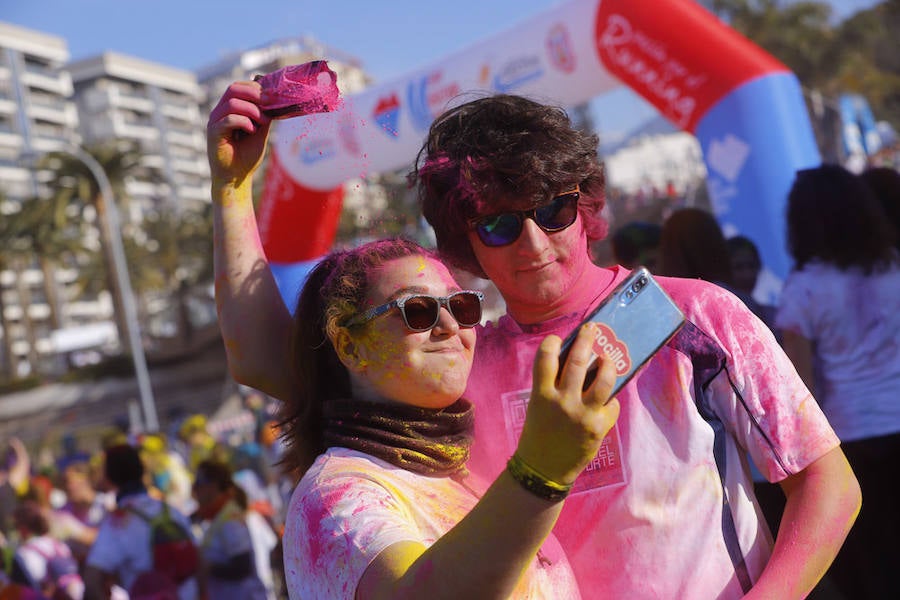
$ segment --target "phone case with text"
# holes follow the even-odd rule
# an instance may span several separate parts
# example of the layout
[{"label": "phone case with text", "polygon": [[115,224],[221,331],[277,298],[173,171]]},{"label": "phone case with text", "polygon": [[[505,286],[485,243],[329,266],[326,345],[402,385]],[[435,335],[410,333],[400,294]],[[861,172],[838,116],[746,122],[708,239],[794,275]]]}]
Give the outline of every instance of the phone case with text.
[{"label": "phone case with text", "polygon": [[[603,352],[615,363],[617,378],[611,396],[615,395],[631,378],[679,329],[683,325],[685,318],[682,312],[662,288],[647,269],[642,267],[633,271],[581,324],[592,321],[600,325],[594,348],[594,360]],[[560,365],[564,364],[570,347],[578,332],[580,326],[564,340],[560,356]],[[585,389],[593,380],[597,371],[595,363],[589,370],[585,380]]]}]

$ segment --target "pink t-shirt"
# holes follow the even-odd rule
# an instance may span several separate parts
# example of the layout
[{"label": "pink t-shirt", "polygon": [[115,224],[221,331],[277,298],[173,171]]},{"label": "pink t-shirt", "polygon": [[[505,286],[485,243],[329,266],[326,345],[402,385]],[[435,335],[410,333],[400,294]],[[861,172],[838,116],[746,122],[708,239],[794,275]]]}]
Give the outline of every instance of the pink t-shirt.
[{"label": "pink t-shirt", "polygon": [[[397,467],[361,452],[343,448],[331,448],[318,458],[294,491],[289,505],[284,536],[284,565],[290,598],[306,600],[353,600],[359,581],[371,561],[385,548],[402,541],[413,541],[429,546],[461,520],[475,505],[478,499],[473,491],[450,478],[426,477]],[[512,597],[521,599],[574,600],[580,598],[573,574],[558,544],[550,537],[542,548],[540,556],[531,563]]]},{"label": "pink t-shirt", "polygon": [[[660,283],[685,313],[688,322],[618,395],[621,415],[592,463],[576,483],[554,532],[566,552],[585,598],[739,598],[758,577],[771,554],[771,536],[755,505],[745,449],[771,482],[797,472],[838,445],[838,441],[815,402],[769,330],[735,296],[713,284],[701,281],[658,277]],[[549,333],[565,338],[585,315],[575,314],[537,325],[520,326],[507,316],[479,330],[474,365],[466,395],[475,405],[476,436],[469,468],[488,479],[497,476],[515,449],[530,393],[533,357],[540,342]],[[629,272],[617,267],[613,283],[600,295],[605,297]]]}]

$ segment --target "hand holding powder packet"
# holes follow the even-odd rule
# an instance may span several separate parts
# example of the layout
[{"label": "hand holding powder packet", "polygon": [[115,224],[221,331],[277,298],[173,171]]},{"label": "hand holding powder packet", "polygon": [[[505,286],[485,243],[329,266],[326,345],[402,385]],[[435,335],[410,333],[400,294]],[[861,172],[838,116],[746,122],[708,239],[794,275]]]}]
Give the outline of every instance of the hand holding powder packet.
[{"label": "hand holding powder packet", "polygon": [[262,85],[262,109],[264,114],[273,119],[282,119],[322,112],[331,112],[339,106],[341,101],[336,83],[336,73],[329,68],[323,59],[302,64],[288,66],[265,75],[258,75],[253,79]]}]

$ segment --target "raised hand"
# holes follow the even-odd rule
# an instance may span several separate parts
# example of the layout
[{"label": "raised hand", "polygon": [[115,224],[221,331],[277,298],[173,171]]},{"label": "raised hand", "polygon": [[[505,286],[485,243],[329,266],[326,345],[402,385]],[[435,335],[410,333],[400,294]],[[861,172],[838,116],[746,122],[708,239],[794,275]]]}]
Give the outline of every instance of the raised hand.
[{"label": "raised hand", "polygon": [[211,112],[207,126],[207,149],[213,183],[230,183],[236,185],[243,183],[255,171],[262,159],[265,150],[271,119],[263,114],[260,108],[261,96],[261,88],[258,83],[250,81],[233,83],[229,86],[216,106]]},{"label": "raised hand", "polygon": [[21,440],[15,436],[9,439],[8,445],[9,449],[15,457],[8,469],[8,480],[11,486],[18,491],[27,489],[30,476],[31,464],[28,452]]}]

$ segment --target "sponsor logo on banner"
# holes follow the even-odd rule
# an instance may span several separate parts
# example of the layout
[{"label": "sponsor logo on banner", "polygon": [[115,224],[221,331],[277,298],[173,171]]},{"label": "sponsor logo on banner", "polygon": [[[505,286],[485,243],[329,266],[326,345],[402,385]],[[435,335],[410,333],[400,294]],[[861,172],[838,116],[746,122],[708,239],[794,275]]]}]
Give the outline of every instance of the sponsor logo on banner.
[{"label": "sponsor logo on banner", "polygon": [[632,362],[627,345],[622,341],[618,339],[614,331],[607,325],[602,323],[598,323],[598,332],[592,349],[595,355],[600,356],[604,354],[615,364],[617,377],[627,374],[631,370]]},{"label": "sponsor logo on banner", "polygon": [[549,30],[546,42],[546,46],[549,58],[552,65],[559,70],[566,73],[571,73],[575,70],[576,64],[576,59],[569,34],[568,29],[562,24],[556,24]]},{"label": "sponsor logo on banner", "polygon": [[722,139],[713,139],[706,154],[707,163],[710,168],[730,182],[735,182],[738,178],[750,153],[750,146],[735,135],[729,133]]},{"label": "sponsor logo on banner", "polygon": [[407,85],[407,102],[410,115],[415,127],[419,130],[427,130],[434,118],[444,111],[449,101],[460,93],[461,89],[458,83],[454,81],[445,81],[443,72],[439,70],[432,72],[425,76],[412,81]]},{"label": "sponsor logo on banner", "polygon": [[400,103],[396,93],[392,93],[388,96],[379,98],[374,110],[373,117],[382,130],[394,138],[398,137],[399,127]]},{"label": "sponsor logo on banner", "polygon": [[712,206],[718,216],[724,215],[732,210],[732,201],[739,196],[739,189],[736,183],[751,152],[750,145],[733,134],[729,133],[722,138],[713,138],[704,153],[709,170],[708,185]]},{"label": "sponsor logo on banner", "polygon": [[327,138],[317,138],[309,141],[300,148],[300,158],[303,163],[308,165],[332,158],[338,153],[333,139]]},{"label": "sponsor logo on banner", "polygon": [[[617,423],[607,434],[595,456],[576,480],[571,493],[587,492],[593,489],[620,485],[626,482],[626,477]],[[510,454],[515,450],[524,425],[530,393],[529,389],[501,394],[501,400],[504,410],[508,446]]]},{"label": "sponsor logo on banner", "polygon": [[362,154],[359,142],[356,135],[357,121],[353,114],[349,111],[343,111],[338,118],[338,136],[344,149],[352,156],[358,156]]},{"label": "sponsor logo on banner", "polygon": [[493,89],[500,93],[507,93],[521,87],[527,83],[539,78],[543,75],[543,70],[540,59],[536,56],[527,56],[514,59],[504,64],[496,73],[493,78]]}]

